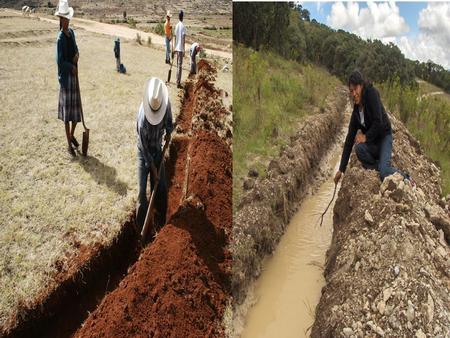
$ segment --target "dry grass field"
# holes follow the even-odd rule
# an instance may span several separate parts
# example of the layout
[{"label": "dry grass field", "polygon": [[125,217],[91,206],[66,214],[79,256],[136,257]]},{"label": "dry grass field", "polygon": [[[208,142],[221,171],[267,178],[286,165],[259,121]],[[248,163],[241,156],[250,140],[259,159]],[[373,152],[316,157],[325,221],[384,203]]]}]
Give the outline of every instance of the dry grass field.
[{"label": "dry grass field", "polygon": [[[33,18],[25,18],[0,10],[0,142],[0,326],[21,307],[34,300],[44,288],[52,285],[57,270],[71,265],[70,259],[81,246],[111,242],[133,209],[137,194],[136,167],[135,114],[140,103],[145,81],[150,75],[166,79],[168,70],[162,50],[139,45],[134,41],[122,41],[122,61],[127,69],[127,76],[116,73],[113,52],[113,37],[89,32],[79,29],[75,31],[80,54],[79,73],[81,92],[86,122],[90,130],[89,156],[72,158],[67,152],[63,122],[57,119],[57,104],[59,88],[55,55],[55,43],[58,29],[56,25]],[[169,89],[174,115],[178,113],[180,102],[175,84],[175,67]],[[231,73],[218,73],[217,86],[227,91],[231,102]],[[77,125],[76,136],[81,142],[82,125]],[[183,79],[188,75],[184,69]]]}]

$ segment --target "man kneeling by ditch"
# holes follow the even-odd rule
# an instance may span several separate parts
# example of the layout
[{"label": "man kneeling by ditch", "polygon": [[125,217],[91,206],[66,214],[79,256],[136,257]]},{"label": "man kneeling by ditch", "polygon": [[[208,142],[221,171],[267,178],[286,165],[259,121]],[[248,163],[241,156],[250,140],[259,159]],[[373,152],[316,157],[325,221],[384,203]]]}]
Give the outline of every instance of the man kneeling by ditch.
[{"label": "man kneeling by ditch", "polygon": [[[154,186],[158,182],[155,198],[156,216],[156,226],[161,228],[165,223],[167,204],[167,185],[166,181],[162,150],[162,141],[165,130],[165,142],[169,142],[173,128],[171,106],[169,99],[168,89],[161,79],[153,77],[146,82],[143,100],[140,106],[137,116],[137,160],[139,192],[137,207],[136,225],[142,229],[144,223],[149,203],[146,192],[147,180],[150,173],[150,182],[152,192]],[[158,170],[161,165],[160,176],[158,178]]]},{"label": "man kneeling by ditch", "polygon": [[391,166],[392,141],[393,143],[391,123],[388,116],[381,101],[379,93],[371,83],[364,80],[360,72],[356,71],[350,75],[348,83],[350,94],[354,101],[354,106],[344,146],[339,169],[336,174],[334,180],[337,185],[347,166],[354,143],[357,157],[365,169],[373,169],[378,171],[382,182],[386,176],[388,176],[398,172],[414,186],[414,183],[408,174],[404,173],[398,169]]}]

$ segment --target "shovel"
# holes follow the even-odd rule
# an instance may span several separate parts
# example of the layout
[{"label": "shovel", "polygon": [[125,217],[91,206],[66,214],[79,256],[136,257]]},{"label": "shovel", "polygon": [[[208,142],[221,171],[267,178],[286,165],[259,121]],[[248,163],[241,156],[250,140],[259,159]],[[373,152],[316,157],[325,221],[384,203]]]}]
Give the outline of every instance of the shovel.
[{"label": "shovel", "polygon": [[172,60],[170,68],[168,73],[168,77],[167,82],[170,83],[171,76],[173,63],[173,58],[172,56]]},{"label": "shovel", "polygon": [[77,73],[76,83],[77,81],[77,89],[80,99],[80,103],[79,101],[82,122],[84,129],[82,140],[82,153],[84,156],[88,156],[87,155],[89,140],[89,130],[86,126],[84,120],[84,116],[83,112],[81,99],[80,92],[78,75]]},{"label": "shovel", "polygon": [[[154,205],[156,192],[159,184],[159,180],[155,182],[152,193],[150,199],[148,208],[145,219],[143,228],[141,232],[141,237],[143,242],[145,242],[149,228],[152,227],[153,229],[154,215]],[[171,139],[167,140],[163,148],[162,155],[162,157],[160,165],[158,169],[158,178],[160,177],[162,166],[164,162],[165,154],[168,148],[169,142],[170,144],[170,140]]]}]

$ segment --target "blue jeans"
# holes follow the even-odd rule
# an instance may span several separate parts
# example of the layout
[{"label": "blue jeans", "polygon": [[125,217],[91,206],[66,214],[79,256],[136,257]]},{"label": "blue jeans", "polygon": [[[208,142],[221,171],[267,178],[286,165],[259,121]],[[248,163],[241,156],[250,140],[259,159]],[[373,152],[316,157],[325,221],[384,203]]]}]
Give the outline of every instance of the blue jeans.
[{"label": "blue jeans", "polygon": [[405,176],[403,173],[396,168],[392,167],[391,164],[392,144],[393,142],[392,133],[388,133],[378,144],[366,143],[362,143],[355,145],[355,151],[357,156],[359,160],[362,164],[364,168],[369,169],[373,169],[379,171],[380,178],[383,182],[384,178],[397,172]]},{"label": "blue jeans", "polygon": [[[138,176],[139,192],[137,206],[136,225],[142,228],[145,220],[149,202],[147,198],[147,187],[148,177],[150,174],[150,179],[151,191],[153,191],[154,179],[149,166],[146,166],[145,160],[140,149],[138,147],[137,158],[137,172]],[[166,220],[167,204],[167,186],[165,174],[164,162],[161,169],[159,184],[156,192],[154,205],[156,209],[156,225],[159,227],[164,225]],[[162,159],[162,153],[161,150],[152,154],[156,168],[158,169]]]},{"label": "blue jeans", "polygon": [[170,62],[170,39],[166,37],[165,37],[166,53],[166,62]]}]

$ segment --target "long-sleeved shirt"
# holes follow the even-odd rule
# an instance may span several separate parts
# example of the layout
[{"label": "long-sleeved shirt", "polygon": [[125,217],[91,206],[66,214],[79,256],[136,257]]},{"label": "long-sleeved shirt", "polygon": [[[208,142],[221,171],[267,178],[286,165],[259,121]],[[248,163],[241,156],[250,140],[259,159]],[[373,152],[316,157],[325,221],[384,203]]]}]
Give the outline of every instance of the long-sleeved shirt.
[{"label": "long-sleeved shirt", "polygon": [[192,44],[190,48],[190,56],[191,62],[195,62],[196,56],[198,52],[197,51],[197,47],[200,45],[196,42]]},{"label": "long-sleeved shirt", "polygon": [[67,88],[68,84],[68,77],[72,70],[74,65],[73,62],[73,58],[78,52],[78,48],[76,43],[74,31],[69,28],[69,37],[62,31],[58,32],[57,42],[57,46],[56,57],[58,68],[58,80],[60,84],[63,88]]},{"label": "long-sleeved shirt", "polygon": [[119,41],[115,41],[114,47],[113,51],[114,49],[115,58],[120,58],[120,43]]},{"label": "long-sleeved shirt", "polygon": [[173,127],[172,114],[170,101],[168,102],[165,114],[161,122],[157,125],[152,125],[147,121],[142,102],[137,114],[137,147],[143,154],[147,167],[154,161],[154,157],[161,149],[164,132],[165,130],[166,134],[172,134]]},{"label": "long-sleeved shirt", "polygon": [[357,130],[360,129],[366,137],[366,143],[371,144],[378,144],[387,134],[392,133],[391,124],[380,98],[378,90],[371,85],[364,86],[362,96],[364,123],[362,123],[358,105],[355,105],[352,113],[344,146],[339,169],[341,172],[345,172],[353,146]]}]

